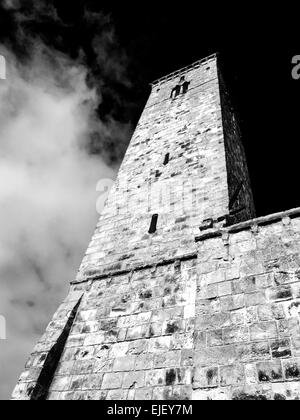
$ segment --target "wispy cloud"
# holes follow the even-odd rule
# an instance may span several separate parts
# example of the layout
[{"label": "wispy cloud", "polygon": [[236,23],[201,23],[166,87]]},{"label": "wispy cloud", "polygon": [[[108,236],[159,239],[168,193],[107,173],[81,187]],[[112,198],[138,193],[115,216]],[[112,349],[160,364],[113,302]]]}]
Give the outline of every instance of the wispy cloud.
[{"label": "wispy cloud", "polygon": [[[114,178],[118,164],[130,136],[131,126],[118,121],[111,115],[107,115],[104,122],[99,119],[97,111],[103,100],[101,87],[105,87],[105,80],[91,75],[83,54],[74,59],[44,44],[40,39],[30,36],[26,42],[30,46],[22,60],[12,52],[11,44],[0,45],[0,53],[7,57],[7,81],[0,81],[0,273],[1,280],[0,314],[5,316],[7,321],[7,341],[0,341],[0,399],[8,397],[35,342],[39,338],[61,299],[67,291],[69,281],[74,278],[97,220],[96,205],[97,194],[95,188],[99,178]],[[94,37],[97,48],[97,63],[102,69],[103,74],[115,72],[114,78],[126,84],[125,63],[116,57],[106,61],[107,50],[114,42],[112,32],[108,31],[106,37]],[[18,1],[6,0],[6,7],[19,9]],[[20,38],[25,34],[20,30]],[[29,17],[23,14],[24,19]]]}]

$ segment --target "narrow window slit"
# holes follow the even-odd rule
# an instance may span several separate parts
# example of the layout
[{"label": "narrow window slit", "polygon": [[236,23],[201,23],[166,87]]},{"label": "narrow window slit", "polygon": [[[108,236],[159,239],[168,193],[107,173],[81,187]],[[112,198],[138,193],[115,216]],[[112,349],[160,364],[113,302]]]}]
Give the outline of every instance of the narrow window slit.
[{"label": "narrow window slit", "polygon": [[170,159],[170,155],[168,152],[165,156],[164,163],[165,166],[168,165]]},{"label": "narrow window slit", "polygon": [[149,234],[151,234],[155,233],[157,229],[158,215],[159,214],[154,214],[152,217],[151,223],[149,231]]}]

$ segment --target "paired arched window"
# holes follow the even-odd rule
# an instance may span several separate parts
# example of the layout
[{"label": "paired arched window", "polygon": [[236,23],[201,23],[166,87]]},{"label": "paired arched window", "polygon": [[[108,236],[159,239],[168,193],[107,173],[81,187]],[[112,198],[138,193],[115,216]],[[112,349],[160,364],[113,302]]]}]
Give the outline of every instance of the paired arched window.
[{"label": "paired arched window", "polygon": [[186,81],[184,76],[182,76],[178,84],[172,89],[171,94],[171,99],[174,99],[181,94],[186,94],[189,88],[190,82]]}]

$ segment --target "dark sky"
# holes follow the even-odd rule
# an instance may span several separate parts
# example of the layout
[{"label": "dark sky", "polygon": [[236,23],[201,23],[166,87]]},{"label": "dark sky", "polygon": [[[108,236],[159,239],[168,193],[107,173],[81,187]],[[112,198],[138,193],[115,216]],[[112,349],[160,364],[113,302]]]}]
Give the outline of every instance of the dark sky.
[{"label": "dark sky", "polygon": [[[254,5],[241,7],[223,8],[216,4],[211,7],[205,6],[207,2],[180,3],[158,2],[108,2],[96,0],[74,0],[70,2],[62,0],[41,1],[46,7],[38,7],[34,14],[22,23],[26,34],[30,32],[55,48],[75,57],[83,51],[88,65],[91,70],[90,76],[93,81],[104,78],[106,82],[102,89],[103,100],[99,108],[99,117],[104,120],[109,116],[121,121],[136,124],[149,93],[149,82],[174,70],[215,52],[219,52],[225,61],[226,77],[240,120],[250,171],[258,216],[300,206],[300,194],[297,187],[299,160],[297,149],[299,139],[298,130],[298,100],[300,92],[300,82],[291,78],[291,58],[300,52],[300,45],[297,50],[297,26],[293,26],[293,10],[270,9],[266,10]],[[101,37],[108,27],[113,29],[114,34],[113,41],[107,39],[109,55],[120,58],[124,74],[122,80],[102,72],[95,46],[97,36]],[[21,58],[26,54],[27,36],[16,38],[16,28],[20,23],[12,11],[3,11],[1,15],[0,35],[2,40],[9,40]],[[119,162],[127,145],[105,144],[111,148],[111,162]],[[23,16],[31,16],[34,1],[20,0]],[[91,147],[93,152],[100,152],[95,139]],[[51,14],[56,9],[56,18]]]}]

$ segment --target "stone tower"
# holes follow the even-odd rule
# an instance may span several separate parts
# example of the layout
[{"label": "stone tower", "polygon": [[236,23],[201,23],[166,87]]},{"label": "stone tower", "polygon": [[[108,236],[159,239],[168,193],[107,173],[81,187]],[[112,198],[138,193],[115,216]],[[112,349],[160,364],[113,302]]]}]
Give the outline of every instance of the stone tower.
[{"label": "stone tower", "polygon": [[238,125],[223,81],[217,56],[213,55],[154,82],[150,96],[132,139],[122,165],[76,279],[71,284],[70,293],[56,313],[30,358],[13,394],[13,399],[126,399],[130,400],[173,399],[274,399],[295,398],[299,396],[300,364],[300,332],[299,328],[300,288],[300,211],[296,210],[256,219],[248,173]]}]

